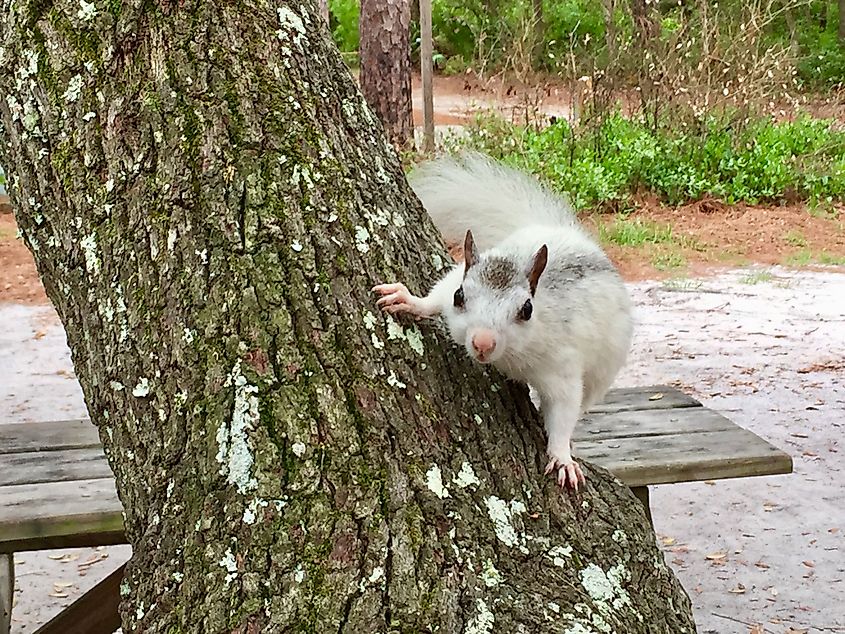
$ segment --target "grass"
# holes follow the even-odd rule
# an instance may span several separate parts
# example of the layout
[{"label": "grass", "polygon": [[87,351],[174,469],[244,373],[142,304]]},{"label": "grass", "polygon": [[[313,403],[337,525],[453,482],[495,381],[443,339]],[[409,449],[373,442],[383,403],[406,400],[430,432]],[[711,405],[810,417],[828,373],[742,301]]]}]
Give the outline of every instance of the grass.
[{"label": "grass", "polygon": [[774,279],[774,275],[768,270],[753,271],[739,279],[741,283],[749,285],[755,285],[761,283],[770,282]]},{"label": "grass", "polygon": [[809,249],[804,248],[788,257],[785,263],[790,266],[807,266],[815,264],[840,266],[845,264],[845,256],[822,251],[818,253],[815,253]]},{"label": "grass", "polygon": [[687,263],[685,257],[678,251],[673,249],[653,254],[651,261],[652,265],[659,271],[665,271],[677,269],[685,267]]},{"label": "grass", "polygon": [[792,230],[787,233],[784,237],[785,241],[792,246],[799,247],[807,247],[807,240],[801,232],[796,230]]},{"label": "grass", "polygon": [[612,224],[599,223],[599,237],[602,242],[615,244],[621,246],[628,246],[635,247],[650,244],[673,243],[673,233],[670,225],[663,225],[650,221],[644,221],[640,219],[629,219],[617,217]]}]

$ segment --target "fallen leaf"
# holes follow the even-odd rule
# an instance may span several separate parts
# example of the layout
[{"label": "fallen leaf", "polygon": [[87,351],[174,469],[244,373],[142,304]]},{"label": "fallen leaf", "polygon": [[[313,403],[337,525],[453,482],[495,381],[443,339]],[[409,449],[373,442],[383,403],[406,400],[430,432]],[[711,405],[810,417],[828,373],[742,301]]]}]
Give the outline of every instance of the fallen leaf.
[{"label": "fallen leaf", "polygon": [[727,553],[724,551],[716,551],[705,556],[707,560],[715,561],[724,559],[727,557]]},{"label": "fallen leaf", "polygon": [[662,399],[665,395],[662,393],[655,393],[649,397],[649,401],[654,401]]},{"label": "fallen leaf", "polygon": [[838,533],[839,529],[838,527],[834,527],[829,529],[828,528],[828,532],[832,534]]},{"label": "fallen leaf", "polygon": [[704,481],[705,486],[706,485],[715,486],[716,482],[711,480],[706,480],[708,481]]},{"label": "fallen leaf", "polygon": [[48,596],[56,598],[68,598],[69,595],[67,593],[57,592],[52,592],[54,593],[49,593],[49,595]]},{"label": "fallen leaf", "polygon": [[42,331],[37,331],[34,336],[34,339],[39,340],[46,336],[46,332]]},{"label": "fallen leaf", "polygon": [[69,588],[74,586],[74,583],[72,582],[58,581],[60,582],[54,582],[54,587],[61,588]]},{"label": "fallen leaf", "polygon": [[759,561],[754,564],[757,568],[765,570],[770,568],[770,566],[764,562],[763,561]]},{"label": "fallen leaf", "polygon": [[767,502],[763,504],[763,508],[765,512],[769,512],[778,507],[778,505],[774,503],[768,502]]},{"label": "fallen leaf", "polygon": [[765,634],[765,630],[762,624],[756,624],[751,627],[749,631],[749,634]]},{"label": "fallen leaf", "polygon": [[801,563],[807,567],[813,568],[815,566],[814,562],[806,560]]},{"label": "fallen leaf", "polygon": [[60,560],[64,558],[66,556],[63,554],[50,554],[49,553],[48,558],[52,560]]},{"label": "fallen leaf", "polygon": [[798,629],[791,627],[786,631],[786,633],[784,634],[806,634],[810,631],[809,630],[808,628],[802,628]]},{"label": "fallen leaf", "polygon": [[738,582],[737,586],[732,589],[729,590],[730,593],[739,594],[743,594],[747,591],[744,585]]},{"label": "fallen leaf", "polygon": [[675,538],[667,536],[661,538],[662,543],[667,546],[671,546],[672,545],[676,542]]}]

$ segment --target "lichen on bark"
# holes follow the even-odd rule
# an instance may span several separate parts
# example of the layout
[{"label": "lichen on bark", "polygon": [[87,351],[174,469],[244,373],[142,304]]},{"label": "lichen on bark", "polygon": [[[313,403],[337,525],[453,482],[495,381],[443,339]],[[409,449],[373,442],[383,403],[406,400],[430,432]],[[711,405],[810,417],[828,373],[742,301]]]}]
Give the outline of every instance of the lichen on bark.
[{"label": "lichen on bark", "polygon": [[399,161],[342,63],[313,2],[3,2],[0,14],[0,120],[3,130],[0,151],[19,225],[65,328],[91,417],[99,429],[126,513],[126,533],[134,549],[124,585],[123,624],[125,632],[672,632],[693,631],[688,599],[663,561],[638,502],[606,473],[589,469],[590,485],[580,496],[564,495],[541,475],[542,428],[522,388],[469,363],[435,325],[396,324],[372,309],[371,284],[400,277],[421,290],[439,274],[431,263],[445,256],[435,231],[404,180]]}]

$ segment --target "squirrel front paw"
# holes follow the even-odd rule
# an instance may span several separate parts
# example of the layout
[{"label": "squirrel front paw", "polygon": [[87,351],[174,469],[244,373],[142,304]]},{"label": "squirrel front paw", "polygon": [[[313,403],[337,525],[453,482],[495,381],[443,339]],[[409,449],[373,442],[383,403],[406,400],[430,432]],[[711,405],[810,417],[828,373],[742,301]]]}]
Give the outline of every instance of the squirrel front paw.
[{"label": "squirrel front paw", "polygon": [[586,479],[579,464],[573,460],[570,455],[567,459],[550,455],[550,460],[545,469],[545,474],[548,475],[557,471],[557,482],[563,488],[570,486],[577,492],[579,484],[586,484]]},{"label": "squirrel front paw", "polygon": [[393,283],[389,284],[382,284],[375,286],[372,290],[382,296],[377,302],[377,306],[383,310],[391,314],[395,314],[406,313],[419,318],[428,316],[423,308],[420,298],[412,295],[405,285],[400,283]]}]

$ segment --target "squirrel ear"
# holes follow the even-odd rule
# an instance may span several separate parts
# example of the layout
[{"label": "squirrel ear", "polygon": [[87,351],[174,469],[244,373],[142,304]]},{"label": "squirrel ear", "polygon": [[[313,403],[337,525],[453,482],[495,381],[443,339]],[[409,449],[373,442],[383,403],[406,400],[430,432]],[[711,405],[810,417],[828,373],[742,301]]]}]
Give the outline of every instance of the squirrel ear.
[{"label": "squirrel ear", "polygon": [[529,283],[530,290],[532,297],[535,293],[539,279],[547,264],[548,256],[548,250],[547,245],[543,244],[533,257],[531,265],[527,275]]},{"label": "squirrel ear", "polygon": [[467,230],[465,238],[463,254],[465,263],[465,267],[464,276],[475,262],[475,245],[471,230]]}]

